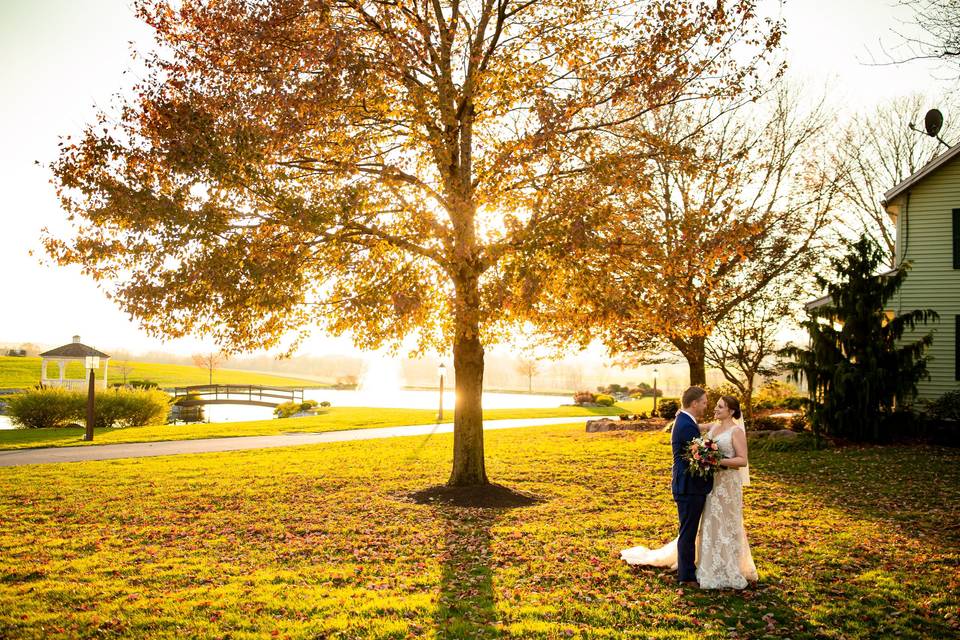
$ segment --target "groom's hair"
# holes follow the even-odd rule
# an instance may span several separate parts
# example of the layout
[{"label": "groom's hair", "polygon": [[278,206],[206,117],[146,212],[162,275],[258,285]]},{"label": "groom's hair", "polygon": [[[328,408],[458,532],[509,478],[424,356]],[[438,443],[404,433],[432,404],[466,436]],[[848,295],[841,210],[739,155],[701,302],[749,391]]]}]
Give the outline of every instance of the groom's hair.
[{"label": "groom's hair", "polygon": [[706,394],[706,392],[703,388],[696,386],[692,386],[685,390],[682,396],[682,407],[687,408]]}]

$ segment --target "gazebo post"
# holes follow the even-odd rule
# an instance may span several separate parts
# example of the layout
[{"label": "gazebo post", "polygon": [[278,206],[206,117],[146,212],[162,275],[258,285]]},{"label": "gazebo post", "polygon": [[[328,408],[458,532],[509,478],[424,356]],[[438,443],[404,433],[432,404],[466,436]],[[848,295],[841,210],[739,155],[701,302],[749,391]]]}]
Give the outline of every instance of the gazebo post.
[{"label": "gazebo post", "polygon": [[105,391],[108,387],[108,369],[109,357],[104,360],[104,367],[103,376],[102,387]]}]

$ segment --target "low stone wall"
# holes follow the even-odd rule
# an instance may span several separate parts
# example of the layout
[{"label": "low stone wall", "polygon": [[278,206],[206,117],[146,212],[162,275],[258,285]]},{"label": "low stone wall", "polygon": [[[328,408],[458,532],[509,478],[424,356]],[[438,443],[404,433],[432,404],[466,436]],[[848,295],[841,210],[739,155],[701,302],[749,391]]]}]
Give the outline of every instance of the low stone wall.
[{"label": "low stone wall", "polygon": [[661,419],[633,420],[624,420],[609,418],[601,418],[603,419],[591,420],[586,423],[586,431],[590,433],[599,433],[613,431],[653,431],[660,430],[664,427],[665,421]]}]

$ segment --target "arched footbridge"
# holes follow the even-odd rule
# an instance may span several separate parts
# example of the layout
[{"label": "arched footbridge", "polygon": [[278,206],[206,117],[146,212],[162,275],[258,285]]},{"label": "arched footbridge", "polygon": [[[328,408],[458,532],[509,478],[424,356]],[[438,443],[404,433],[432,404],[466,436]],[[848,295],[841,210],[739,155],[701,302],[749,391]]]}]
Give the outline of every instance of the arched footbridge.
[{"label": "arched footbridge", "polygon": [[290,388],[255,385],[230,385],[216,384],[179,387],[173,389],[175,403],[182,407],[222,404],[249,405],[253,406],[274,407],[287,402],[304,402],[304,388]]}]

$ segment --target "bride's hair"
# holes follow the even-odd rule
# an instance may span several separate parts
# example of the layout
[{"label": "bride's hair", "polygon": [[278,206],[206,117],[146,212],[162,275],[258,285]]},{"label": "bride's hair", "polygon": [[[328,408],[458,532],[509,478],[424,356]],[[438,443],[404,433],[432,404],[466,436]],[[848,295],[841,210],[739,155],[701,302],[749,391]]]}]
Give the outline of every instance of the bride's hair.
[{"label": "bride's hair", "polygon": [[724,395],[726,396],[721,396],[721,398],[724,402],[725,406],[732,412],[732,417],[735,419],[739,419],[743,416],[740,407],[740,401],[733,397]]}]

